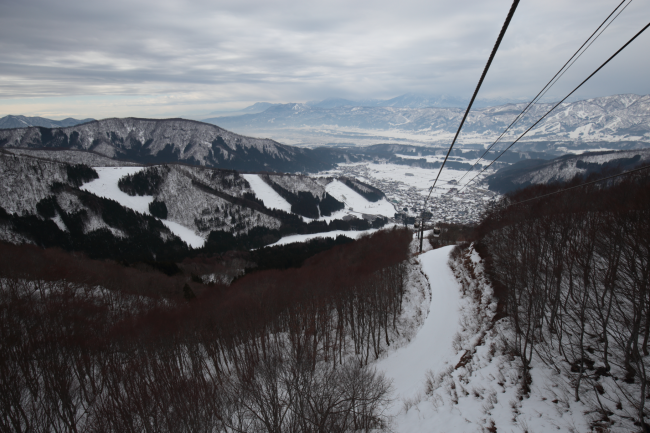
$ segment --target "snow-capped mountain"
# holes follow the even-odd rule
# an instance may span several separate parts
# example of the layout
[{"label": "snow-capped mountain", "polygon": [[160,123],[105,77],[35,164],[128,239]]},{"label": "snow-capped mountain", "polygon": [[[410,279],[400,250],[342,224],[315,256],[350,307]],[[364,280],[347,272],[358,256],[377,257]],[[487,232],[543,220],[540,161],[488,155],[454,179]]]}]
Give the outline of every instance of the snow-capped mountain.
[{"label": "snow-capped mountain", "polygon": [[[338,106],[329,108],[303,104],[285,104],[273,106],[261,113],[232,117],[220,117],[218,124],[231,130],[269,132],[280,130],[313,135],[338,133],[367,134],[375,132],[377,136],[386,136],[387,131],[394,132],[395,137],[418,139],[431,143],[448,143],[458,127],[464,113],[463,108],[397,108],[405,102],[397,103],[393,106]],[[628,149],[650,146],[650,95],[643,96],[627,94],[563,103],[526,135],[524,139],[528,146],[522,146],[527,150],[546,151],[566,148],[589,149]],[[464,143],[487,145],[497,138],[525,107],[526,103],[520,103],[473,109],[463,128],[461,139]],[[507,144],[526,130],[554,106],[550,103],[541,103],[534,106],[509,132],[502,141]],[[218,119],[207,119],[208,123]],[[431,102],[421,102],[427,106]]]},{"label": "snow-capped mountain", "polygon": [[605,172],[613,174],[622,171],[650,164],[650,149],[639,149],[641,150],[596,152],[579,155],[567,155],[549,161],[536,159],[525,160],[503,168],[485,179],[490,189],[503,193],[531,185],[547,184],[557,182],[566,182],[571,180],[576,176],[587,176],[592,173],[598,173]]},{"label": "snow-capped mountain", "polygon": [[58,121],[40,117],[28,117],[20,115],[8,115],[0,119],[0,129],[21,128],[32,126],[50,128],[74,126],[80,124],[90,122],[94,120],[90,118],[78,120],[73,118],[68,118]]},{"label": "snow-capped mountain", "polygon": [[18,148],[63,148],[87,150],[116,159],[126,159],[141,163],[184,162],[197,165],[252,171],[278,171],[287,172],[324,170],[332,165],[312,156],[312,150],[283,145],[272,140],[247,137],[230,132],[214,125],[183,119],[167,119],[161,120],[129,118],[113,118],[65,128],[40,128],[34,127],[4,130],[0,130],[0,146]]}]

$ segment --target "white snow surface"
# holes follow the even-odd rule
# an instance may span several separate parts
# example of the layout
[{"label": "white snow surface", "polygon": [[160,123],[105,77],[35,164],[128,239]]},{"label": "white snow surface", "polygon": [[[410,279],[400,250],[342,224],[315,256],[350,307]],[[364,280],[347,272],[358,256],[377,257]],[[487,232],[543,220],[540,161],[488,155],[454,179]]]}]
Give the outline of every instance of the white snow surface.
[{"label": "white snow surface", "polygon": [[[424,272],[431,285],[432,299],[428,314],[423,326],[411,342],[376,363],[377,369],[385,372],[386,376],[392,379],[396,398],[391,413],[397,416],[402,407],[401,402],[405,399],[412,399],[423,392],[427,370],[440,371],[445,369],[450,365],[455,365],[460,357],[452,347],[452,341],[459,328],[459,309],[461,300],[460,285],[454,276],[448,264],[449,254],[455,246],[449,246],[426,252],[419,257]],[[399,429],[399,432],[412,431]]]},{"label": "white snow surface", "polygon": [[351,210],[357,213],[386,216],[387,217],[394,217],[395,211],[394,206],[384,198],[376,202],[371,202],[366,199],[343,183],[335,179],[326,186],[326,192],[338,200],[344,202],[347,207]]},{"label": "white snow surface", "polygon": [[[379,229],[370,229],[363,231],[343,231],[341,230],[310,234],[297,234],[284,237],[275,243],[267,246],[272,246],[283,245],[300,242],[306,242],[312,239],[319,238],[335,238],[339,235],[343,235],[352,239],[356,239],[363,235],[368,235],[377,231]],[[383,229],[392,227],[392,225],[387,225]]]},{"label": "white snow surface", "polygon": [[154,200],[153,196],[130,196],[119,189],[118,185],[118,181],[121,177],[134,174],[144,169],[144,167],[98,167],[94,169],[98,173],[99,178],[83,185],[80,189],[87,191],[98,196],[114,200],[123,206],[144,214],[149,214],[149,204]]},{"label": "white snow surface", "polygon": [[[130,196],[119,189],[118,184],[119,179],[124,176],[133,174],[144,169],[144,167],[96,167],[95,170],[98,174],[99,178],[83,185],[80,189],[87,191],[98,196],[117,201],[123,206],[146,215],[150,215],[149,208],[149,204],[154,200],[154,196]],[[199,236],[192,230],[175,222],[165,220],[161,220],[166,227],[173,233],[193,248],[200,248],[205,243],[205,239]]]},{"label": "white snow surface", "polygon": [[247,180],[255,194],[264,204],[268,209],[279,209],[291,213],[291,205],[270,186],[256,174],[243,174],[242,176]]},{"label": "white snow surface", "polygon": [[173,221],[165,220],[160,221],[173,233],[193,248],[201,248],[207,240],[196,234],[193,230]]}]

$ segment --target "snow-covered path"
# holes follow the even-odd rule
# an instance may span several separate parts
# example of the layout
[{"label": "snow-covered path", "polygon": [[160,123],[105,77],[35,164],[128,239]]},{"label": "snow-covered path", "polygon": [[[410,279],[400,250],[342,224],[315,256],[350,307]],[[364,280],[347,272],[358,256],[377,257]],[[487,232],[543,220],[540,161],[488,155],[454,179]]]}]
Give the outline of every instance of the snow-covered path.
[{"label": "snow-covered path", "polygon": [[377,369],[385,372],[386,376],[393,380],[395,402],[391,412],[396,416],[402,407],[402,399],[411,399],[424,390],[425,376],[428,370],[438,372],[457,362],[459,357],[452,348],[452,342],[459,326],[460,286],[448,265],[448,256],[454,246],[450,246],[426,252],[419,257],[422,264],[422,268],[430,283],[432,292],[432,299],[428,315],[421,329],[410,343],[376,363]]}]

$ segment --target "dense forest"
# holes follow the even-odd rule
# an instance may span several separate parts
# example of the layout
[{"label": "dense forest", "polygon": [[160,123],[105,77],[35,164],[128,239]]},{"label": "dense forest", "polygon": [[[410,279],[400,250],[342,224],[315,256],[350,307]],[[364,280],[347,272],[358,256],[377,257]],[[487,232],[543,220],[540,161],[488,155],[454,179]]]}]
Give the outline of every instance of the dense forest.
[{"label": "dense forest", "polygon": [[392,229],[353,241],[337,240],[305,260],[275,269],[268,263],[260,269],[237,279],[229,286],[201,283],[183,273],[202,264],[195,259],[176,264],[180,271],[167,274],[146,266],[131,267],[115,262],[93,260],[57,249],[0,244],[0,383],[1,431],[118,432],[321,432],[378,431],[388,427],[384,412],[391,389],[386,379],[369,366],[395,338],[406,287],[408,248],[412,235],[408,230]]},{"label": "dense forest", "polygon": [[485,259],[495,292],[500,299],[500,317],[507,317],[515,331],[508,340],[511,350],[522,359],[521,385],[525,394],[530,390],[532,360],[537,359],[567,378],[574,391],[574,399],[584,403],[601,417],[595,427],[607,429],[613,416],[625,418],[648,428],[646,402],[649,397],[650,347],[650,181],[643,171],[615,183],[611,181],[531,200],[583,182],[578,178],[566,185],[534,186],[512,193],[488,213],[477,231],[477,249]]}]

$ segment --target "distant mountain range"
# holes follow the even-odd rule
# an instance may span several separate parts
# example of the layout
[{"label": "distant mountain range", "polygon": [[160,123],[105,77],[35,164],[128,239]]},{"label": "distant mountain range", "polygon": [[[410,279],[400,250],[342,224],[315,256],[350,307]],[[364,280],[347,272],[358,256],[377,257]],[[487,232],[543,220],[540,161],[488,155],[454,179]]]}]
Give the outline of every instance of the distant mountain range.
[{"label": "distant mountain range", "polygon": [[[130,165],[127,161],[140,164],[184,163],[192,165],[252,172],[315,172],[332,169],[338,163],[363,162],[385,162],[427,168],[439,167],[440,162],[428,163],[425,156],[444,154],[446,149],[392,144],[352,147],[327,147],[307,148],[280,144],[272,140],[247,137],[236,134],[211,124],[181,119],[158,119],[114,118],[63,128],[32,127],[15,129],[0,129],[0,147],[14,153],[64,162],[93,164],[103,158],[101,165]],[[501,161],[507,164],[530,158],[552,158],[549,154],[531,152],[509,152]],[[455,149],[452,153],[452,159],[458,157],[464,161],[481,156],[482,150]],[[449,161],[453,165],[461,162]],[[409,155],[405,159],[399,155]]]},{"label": "distant mountain range", "polygon": [[8,115],[0,119],[0,129],[21,128],[32,126],[39,127],[53,128],[60,127],[68,127],[93,121],[94,119],[90,118],[79,120],[71,118],[68,118],[58,121],[40,117],[28,117],[20,115]]},{"label": "distant mountain range", "polygon": [[[297,103],[273,105],[261,113],[206,119],[210,123],[216,123],[225,128],[250,134],[262,134],[274,131],[289,131],[316,136],[348,132],[352,137],[366,132],[377,137],[388,136],[386,131],[393,131],[395,137],[414,137],[429,143],[448,143],[458,127],[464,112],[463,108],[396,108],[400,105],[423,106],[439,101],[428,100],[405,95],[383,103],[394,102],[395,106],[359,106],[343,105],[341,100],[324,101],[310,105]],[[629,94],[604,97],[562,104],[538,125],[525,137],[525,141],[543,144],[525,150],[543,151],[556,150],[562,148],[601,148],[625,149],[650,146],[650,95],[642,96]],[[524,108],[527,104],[520,103],[473,109],[463,128],[461,138],[466,143],[474,143],[484,146],[496,139]],[[521,134],[554,105],[547,103],[535,104],[522,120],[511,129],[504,142]]]},{"label": "distant mountain range", "polygon": [[[469,99],[443,95],[425,95],[412,93],[408,93],[397,97],[386,100],[372,99],[353,100],[341,98],[329,98],[322,100],[307,101],[304,105],[314,108],[322,108],[326,109],[342,107],[384,107],[407,108],[425,108],[429,107],[446,108],[452,107],[459,108],[465,108],[469,102]],[[286,104],[278,103],[258,102],[241,110],[231,111],[216,111],[209,113],[218,117],[237,116],[248,114],[255,114],[260,113],[272,107],[278,107]],[[479,99],[475,102],[474,107],[484,107],[502,105],[508,103],[517,103],[523,101],[508,99]]]}]

